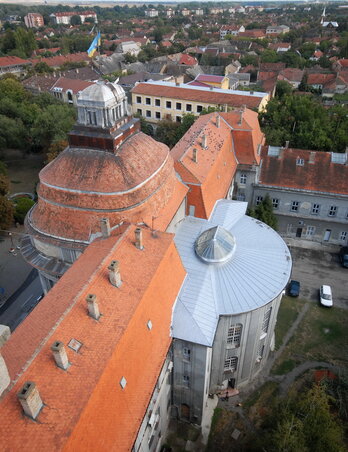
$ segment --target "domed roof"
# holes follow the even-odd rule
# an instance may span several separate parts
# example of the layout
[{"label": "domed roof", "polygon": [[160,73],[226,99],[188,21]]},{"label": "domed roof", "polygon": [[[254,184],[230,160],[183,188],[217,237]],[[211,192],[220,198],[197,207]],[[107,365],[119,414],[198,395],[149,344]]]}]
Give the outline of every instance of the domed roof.
[{"label": "domed roof", "polygon": [[68,148],[40,172],[39,201],[32,212],[32,227],[38,231],[61,238],[88,241],[92,235],[100,231],[100,218],[109,217],[111,226],[117,225],[122,221],[151,223],[152,220],[166,204],[174,191],[175,179],[174,165],[167,146],[140,132],[129,137],[119,148],[117,154],[93,149]]},{"label": "domed roof", "polygon": [[194,245],[197,256],[205,262],[210,263],[223,263],[230,259],[234,253],[236,245],[235,239],[233,235],[222,227],[220,225],[207,230],[200,234],[196,240]]},{"label": "domed roof", "polygon": [[97,81],[96,83],[86,88],[80,92],[77,103],[80,106],[86,103],[89,104],[92,102],[98,104],[118,103],[122,101],[125,97],[125,93],[122,87],[116,83],[101,81]]}]

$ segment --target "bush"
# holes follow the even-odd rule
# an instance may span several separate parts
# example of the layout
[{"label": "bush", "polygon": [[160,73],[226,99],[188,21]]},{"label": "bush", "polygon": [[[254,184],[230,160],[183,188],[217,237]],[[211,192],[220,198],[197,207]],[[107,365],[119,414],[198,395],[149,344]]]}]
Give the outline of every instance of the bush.
[{"label": "bush", "polygon": [[14,203],[15,203],[15,208],[14,217],[15,221],[20,223],[21,224],[25,223],[24,222],[25,217],[27,213],[35,203],[29,198],[23,197],[21,198],[17,198]]}]

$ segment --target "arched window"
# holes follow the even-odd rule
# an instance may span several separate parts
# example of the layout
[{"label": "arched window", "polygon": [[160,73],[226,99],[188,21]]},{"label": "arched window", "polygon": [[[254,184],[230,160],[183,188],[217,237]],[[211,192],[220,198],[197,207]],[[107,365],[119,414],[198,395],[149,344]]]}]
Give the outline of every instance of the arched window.
[{"label": "arched window", "polygon": [[226,353],[224,365],[224,370],[233,372],[236,371],[238,362],[238,357],[234,356],[233,351],[234,350],[229,349],[225,351],[227,352]]},{"label": "arched window", "polygon": [[72,104],[73,102],[73,98],[72,93],[71,91],[67,91],[68,103]]}]

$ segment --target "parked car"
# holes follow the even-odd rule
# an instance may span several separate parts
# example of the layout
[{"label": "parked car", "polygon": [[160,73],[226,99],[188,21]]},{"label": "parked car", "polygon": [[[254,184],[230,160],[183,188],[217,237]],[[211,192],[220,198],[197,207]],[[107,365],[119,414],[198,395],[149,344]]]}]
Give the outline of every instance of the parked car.
[{"label": "parked car", "polygon": [[320,285],[320,304],[323,306],[327,307],[331,307],[333,306],[332,291],[330,286],[326,285],[322,285],[321,287]]},{"label": "parked car", "polygon": [[343,267],[348,268],[348,247],[342,247],[339,252],[339,259]]},{"label": "parked car", "polygon": [[299,296],[300,290],[300,282],[293,280],[291,280],[288,287],[288,294],[293,297],[295,297]]}]

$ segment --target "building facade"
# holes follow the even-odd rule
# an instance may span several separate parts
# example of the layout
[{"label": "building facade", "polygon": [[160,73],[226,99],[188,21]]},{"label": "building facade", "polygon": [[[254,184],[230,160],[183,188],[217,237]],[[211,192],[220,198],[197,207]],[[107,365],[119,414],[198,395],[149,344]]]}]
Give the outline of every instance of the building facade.
[{"label": "building facade", "polygon": [[29,13],[24,17],[24,21],[27,28],[39,28],[44,26],[44,20],[42,15],[38,13]]}]

